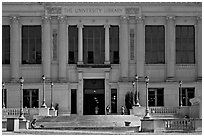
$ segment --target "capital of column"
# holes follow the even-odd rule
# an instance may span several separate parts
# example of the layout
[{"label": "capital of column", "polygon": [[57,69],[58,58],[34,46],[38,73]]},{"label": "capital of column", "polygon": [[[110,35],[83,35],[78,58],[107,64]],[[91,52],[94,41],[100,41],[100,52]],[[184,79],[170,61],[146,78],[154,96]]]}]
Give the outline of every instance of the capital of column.
[{"label": "capital of column", "polygon": [[65,16],[58,16],[58,19],[59,23],[66,23],[67,17]]},{"label": "capital of column", "polygon": [[142,22],[146,19],[145,18],[144,16],[137,16],[139,17],[135,17],[135,19],[137,23],[144,23]]},{"label": "capital of column", "polygon": [[127,16],[120,16],[120,19],[121,23],[127,23],[129,19],[129,17]]},{"label": "capital of column", "polygon": [[166,21],[170,22],[174,22],[176,18],[174,17],[176,16],[166,16]]},{"label": "capital of column", "polygon": [[106,24],[105,23],[104,28],[110,28],[110,24]]},{"label": "capital of column", "polygon": [[11,24],[12,23],[19,23],[20,17],[16,16],[14,16],[10,17]]},{"label": "capital of column", "polygon": [[42,16],[42,19],[43,23],[50,23],[51,17],[52,16]]},{"label": "capital of column", "polygon": [[83,28],[83,24],[79,24],[78,23],[77,28]]},{"label": "capital of column", "polygon": [[198,16],[196,17],[197,23],[197,24],[202,22],[202,16]]}]

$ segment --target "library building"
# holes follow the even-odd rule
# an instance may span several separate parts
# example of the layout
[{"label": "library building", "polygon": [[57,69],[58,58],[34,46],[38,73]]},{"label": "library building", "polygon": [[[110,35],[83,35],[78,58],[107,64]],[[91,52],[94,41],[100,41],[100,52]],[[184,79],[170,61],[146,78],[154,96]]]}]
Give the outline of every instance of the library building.
[{"label": "library building", "polygon": [[136,103],[145,107],[147,101],[149,107],[176,107],[183,106],[187,107],[192,105],[192,99],[202,104],[202,3],[198,2],[87,2],[2,2],[2,104],[4,108],[30,108],[53,107],[58,110],[58,115],[105,115],[107,106],[111,109],[110,114],[116,115],[121,113],[121,107],[126,107],[126,101],[127,94],[131,92],[135,93]]}]

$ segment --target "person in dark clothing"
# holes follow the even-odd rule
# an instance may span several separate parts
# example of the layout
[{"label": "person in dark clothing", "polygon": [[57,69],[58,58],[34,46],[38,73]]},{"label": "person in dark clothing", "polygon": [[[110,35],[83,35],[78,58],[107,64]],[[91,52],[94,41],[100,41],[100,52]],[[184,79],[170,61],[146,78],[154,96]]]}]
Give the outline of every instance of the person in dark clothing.
[{"label": "person in dark clothing", "polygon": [[43,128],[45,126],[42,125],[38,126],[36,120],[37,119],[33,119],[33,121],[31,123],[31,128],[34,129],[39,128]]}]

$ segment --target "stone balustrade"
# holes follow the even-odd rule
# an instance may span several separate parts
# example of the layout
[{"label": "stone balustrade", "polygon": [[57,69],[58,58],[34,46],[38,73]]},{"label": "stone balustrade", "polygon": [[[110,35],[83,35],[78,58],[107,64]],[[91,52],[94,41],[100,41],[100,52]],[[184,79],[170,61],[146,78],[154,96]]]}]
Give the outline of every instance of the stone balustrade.
[{"label": "stone balustrade", "polygon": [[195,130],[195,120],[193,119],[169,119],[165,121],[165,129],[168,130],[185,130],[189,131],[191,130]]},{"label": "stone balustrade", "polygon": [[149,107],[150,111],[150,113],[154,113],[159,114],[157,113],[162,114],[167,114],[165,113],[172,114],[176,114],[177,112],[177,107]]}]

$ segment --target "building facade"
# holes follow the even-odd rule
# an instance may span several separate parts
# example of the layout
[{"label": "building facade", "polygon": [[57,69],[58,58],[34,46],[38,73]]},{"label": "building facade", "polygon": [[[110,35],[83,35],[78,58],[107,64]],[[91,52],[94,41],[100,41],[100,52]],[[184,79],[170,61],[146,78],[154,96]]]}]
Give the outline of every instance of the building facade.
[{"label": "building facade", "polygon": [[[180,105],[186,106],[190,105],[189,99],[202,96],[202,7],[202,3],[91,3],[19,3],[11,2],[2,4],[2,80],[5,84],[4,96],[5,106],[9,108],[16,108],[20,107],[20,99],[23,98],[23,107],[33,108],[40,107],[43,101],[43,88],[42,75],[46,77],[44,94],[46,106],[50,108],[51,100],[51,86],[50,82],[53,82],[53,104],[59,106],[59,114],[68,114],[91,115],[96,113],[94,111],[97,105],[99,114],[104,115],[106,106],[111,106],[112,113],[120,113],[121,107],[125,105],[125,96],[128,91],[134,91],[138,88],[139,103],[145,107],[146,95],[145,76],[149,76],[149,106],[169,106],[176,107]],[[19,78],[24,77],[23,89],[23,93],[20,92]],[[133,86],[132,81],[135,81],[135,74],[139,77],[138,87]],[[179,85],[179,81],[182,81],[182,85]]]}]

